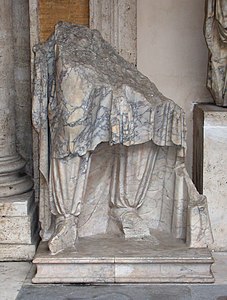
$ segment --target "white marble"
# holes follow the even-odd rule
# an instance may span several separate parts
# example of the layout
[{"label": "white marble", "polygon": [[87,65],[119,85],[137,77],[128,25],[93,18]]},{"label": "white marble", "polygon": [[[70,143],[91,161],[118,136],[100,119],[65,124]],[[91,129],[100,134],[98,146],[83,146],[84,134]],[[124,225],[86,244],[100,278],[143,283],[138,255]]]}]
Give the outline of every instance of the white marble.
[{"label": "white marble", "polygon": [[5,243],[0,244],[0,261],[10,262],[13,261],[30,261],[33,259],[37,249],[37,244],[39,241],[39,236],[37,232],[34,234],[32,242],[25,244]]},{"label": "white marble", "polygon": [[105,283],[165,283],[196,283],[206,283],[213,282],[214,278],[210,272],[210,267],[213,261],[208,249],[188,249],[183,243],[174,241],[168,237],[160,241],[159,247],[149,241],[137,241],[112,238],[107,239],[87,238],[82,238],[79,243],[77,251],[68,250],[52,256],[48,250],[47,243],[41,243],[34,261],[37,267],[37,272],[32,281],[34,283],[96,283],[100,282]]},{"label": "white marble", "polygon": [[226,0],[206,0],[206,7],[205,30],[205,35],[209,51],[208,77],[207,81],[207,85],[210,90],[216,104],[220,106],[227,106],[227,4]]},{"label": "white marble", "polygon": [[207,196],[209,213],[214,240],[214,243],[209,246],[216,251],[223,251],[227,250],[227,217],[226,219],[227,211],[227,161],[226,157],[227,149],[227,108],[220,108],[214,105],[201,105],[196,106],[194,118],[195,122],[195,144],[194,179],[201,193]]},{"label": "white marble", "polygon": [[[3,300],[15,300],[18,293],[24,283],[24,288],[33,288],[33,298],[36,294],[36,290],[39,297],[40,297],[40,286],[30,283],[34,272],[33,267],[30,272],[30,263],[20,262],[9,262],[7,263],[0,263],[0,276],[1,298]],[[193,299],[197,300],[200,295],[197,289],[201,288],[205,290],[204,295],[207,295],[206,299],[210,299],[210,289],[215,289],[218,291],[217,296],[212,298],[216,299],[217,297],[227,295],[224,291],[220,291],[221,287],[225,287],[227,284],[227,252],[213,252],[214,262],[212,268],[215,279],[215,283],[204,286],[204,283],[200,284],[187,284],[187,288],[196,288]],[[67,295],[78,297],[85,297],[85,295],[89,298],[96,295],[97,286],[93,286],[91,293],[87,294],[87,288],[89,289],[92,287],[85,285],[77,287],[74,285],[57,286],[60,290],[59,295],[56,291],[56,285],[48,285],[48,293],[46,285],[44,285],[42,291],[43,299],[52,291],[52,298],[62,295],[62,299],[66,296],[63,289],[71,291]],[[154,296],[160,296],[161,292],[164,290],[168,291],[168,296],[170,293],[170,288],[177,288],[176,296],[180,294],[180,289],[185,287],[185,285],[173,284],[169,285],[163,284],[153,285],[133,285],[137,289],[145,289],[151,287],[153,291],[158,285],[160,288]],[[110,285],[114,289],[115,293],[121,285]],[[31,290],[29,289],[25,299],[30,299],[31,295]],[[117,299],[124,294],[113,294]],[[122,285],[132,290],[132,285],[127,285]],[[141,294],[141,290],[134,297],[140,298],[136,296]],[[106,290],[107,287],[105,285],[101,287]],[[111,294],[106,296],[109,297],[113,295]],[[181,296],[185,296],[184,292]],[[148,299],[148,296],[143,299]]]},{"label": "white marble", "polygon": [[29,8],[29,4],[27,0],[20,0],[16,1],[13,1],[12,9],[13,21],[14,54],[14,64],[13,62],[15,82],[14,84],[16,96],[15,103],[15,114],[16,136],[16,144],[18,153],[26,160],[25,172],[31,176],[33,176],[33,162],[32,139],[31,109],[32,104],[31,99],[32,95],[31,90],[31,82],[30,71],[31,67],[30,62],[30,45],[29,41],[30,37]]},{"label": "white marble", "polygon": [[26,217],[31,208],[33,204],[33,191],[20,195],[13,196],[9,198],[8,197],[2,198],[1,197],[0,208],[0,216],[7,217],[14,217],[12,216],[19,217]]},{"label": "white marble", "polygon": [[40,137],[40,208],[41,234],[43,241],[48,241],[52,255],[71,247],[77,248],[80,237],[100,235],[113,236],[123,236],[127,239],[146,239],[157,246],[160,242],[154,233],[155,229],[176,239],[181,239],[190,247],[206,247],[212,238],[207,210],[206,198],[197,192],[184,166],[186,143],[185,139],[186,131],[184,113],[180,107],[162,95],[155,86],[132,65],[118,55],[111,45],[105,41],[97,30],[91,30],[85,27],[61,22],[56,27],[53,36],[45,43],[34,46],[36,75],[34,83],[33,112],[33,124]]}]

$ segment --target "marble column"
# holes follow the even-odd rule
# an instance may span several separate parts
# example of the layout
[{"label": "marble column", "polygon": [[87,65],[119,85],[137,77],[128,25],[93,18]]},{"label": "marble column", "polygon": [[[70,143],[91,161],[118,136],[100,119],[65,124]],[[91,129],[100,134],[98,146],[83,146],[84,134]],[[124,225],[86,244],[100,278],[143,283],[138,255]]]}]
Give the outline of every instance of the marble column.
[{"label": "marble column", "polygon": [[136,65],[136,59],[137,55],[136,53],[137,31],[137,0],[90,0],[90,28],[99,30],[105,40],[109,42],[118,52],[122,56],[128,61]]},{"label": "marble column", "polygon": [[15,107],[16,99],[14,72],[14,51],[13,28],[13,0],[0,0],[0,93],[0,185],[0,260],[18,260],[31,259],[34,254],[35,250],[33,239],[35,228],[33,230],[32,221],[36,209],[33,203],[32,187],[33,183],[30,177],[24,173],[25,162],[17,152],[16,147]]}]

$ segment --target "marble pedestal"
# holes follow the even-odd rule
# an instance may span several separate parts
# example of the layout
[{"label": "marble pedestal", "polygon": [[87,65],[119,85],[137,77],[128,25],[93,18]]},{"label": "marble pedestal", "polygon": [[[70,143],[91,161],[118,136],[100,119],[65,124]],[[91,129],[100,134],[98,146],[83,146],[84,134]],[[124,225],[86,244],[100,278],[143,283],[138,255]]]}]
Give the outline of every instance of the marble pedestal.
[{"label": "marble pedestal", "polygon": [[204,194],[207,198],[209,213],[214,240],[214,243],[209,247],[217,251],[227,251],[227,184],[227,155],[227,108],[219,107],[212,104],[200,104],[195,106],[194,115],[194,151],[193,174],[193,179],[196,186],[200,193]]},{"label": "marble pedestal", "polygon": [[207,248],[195,249],[189,249],[183,244],[179,242],[173,242],[170,238],[166,238],[159,246],[152,246],[149,241],[128,241],[115,238],[109,239],[82,238],[79,242],[77,251],[65,251],[55,255],[51,255],[48,249],[47,244],[42,242],[39,247],[33,263],[37,265],[37,273],[33,279],[33,283],[156,283],[165,283],[169,282],[174,283],[210,283],[215,281],[210,270],[213,260]]},{"label": "marble pedestal", "polygon": [[38,228],[37,224],[38,208],[37,203],[34,202],[33,192],[31,191],[23,194],[9,197],[1,198],[0,205],[0,225],[2,229],[0,232],[0,261],[25,260],[30,260],[34,257],[37,245],[38,239]]}]

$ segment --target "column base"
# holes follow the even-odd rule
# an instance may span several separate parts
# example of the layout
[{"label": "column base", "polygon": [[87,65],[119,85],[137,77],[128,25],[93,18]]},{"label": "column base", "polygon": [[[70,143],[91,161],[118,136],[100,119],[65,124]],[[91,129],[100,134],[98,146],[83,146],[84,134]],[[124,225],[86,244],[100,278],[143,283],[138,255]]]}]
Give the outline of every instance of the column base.
[{"label": "column base", "polygon": [[0,199],[2,199],[2,197],[7,197],[15,195],[19,195],[27,192],[31,190],[33,185],[33,182],[31,178],[23,172],[23,169],[25,165],[25,161],[20,157],[21,156],[17,154],[13,156],[0,157]]},{"label": "column base", "polygon": [[39,240],[38,231],[38,205],[34,201],[34,196],[33,191],[31,191],[20,195],[2,198],[0,202],[0,224],[1,228],[0,235],[0,261],[25,260],[31,260],[35,253],[37,244]]}]

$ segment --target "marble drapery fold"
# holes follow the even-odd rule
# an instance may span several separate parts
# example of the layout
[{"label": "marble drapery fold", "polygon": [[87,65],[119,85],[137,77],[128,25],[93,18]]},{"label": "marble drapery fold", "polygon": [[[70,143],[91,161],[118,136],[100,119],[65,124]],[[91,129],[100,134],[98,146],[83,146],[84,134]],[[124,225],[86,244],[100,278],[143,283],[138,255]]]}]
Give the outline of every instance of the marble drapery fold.
[{"label": "marble drapery fold", "polygon": [[[103,39],[98,31],[67,23],[59,23],[48,41],[35,47],[35,68],[36,72],[34,89],[33,110],[33,123],[40,136],[40,170],[41,174],[40,217],[43,240],[49,240],[49,246],[52,253],[56,253],[68,247],[73,246],[78,237],[99,234],[123,233],[126,238],[142,238],[151,236],[151,229],[168,232],[178,238],[186,240],[188,205],[190,201],[190,187],[184,177],[175,174],[175,167],[184,168],[184,160],[186,144],[185,139],[186,131],[184,113],[181,108],[161,94],[154,85],[131,64],[127,62]],[[206,233],[199,242],[201,246],[205,246],[210,237]],[[152,242],[159,243],[153,235]],[[209,229],[209,218],[207,214],[207,225]],[[201,195],[197,194],[199,200]]]},{"label": "marble drapery fold", "polygon": [[207,85],[214,99],[215,103],[219,106],[227,106],[227,0],[207,0],[206,3],[205,31],[205,36],[209,51],[209,57],[208,72]]}]

